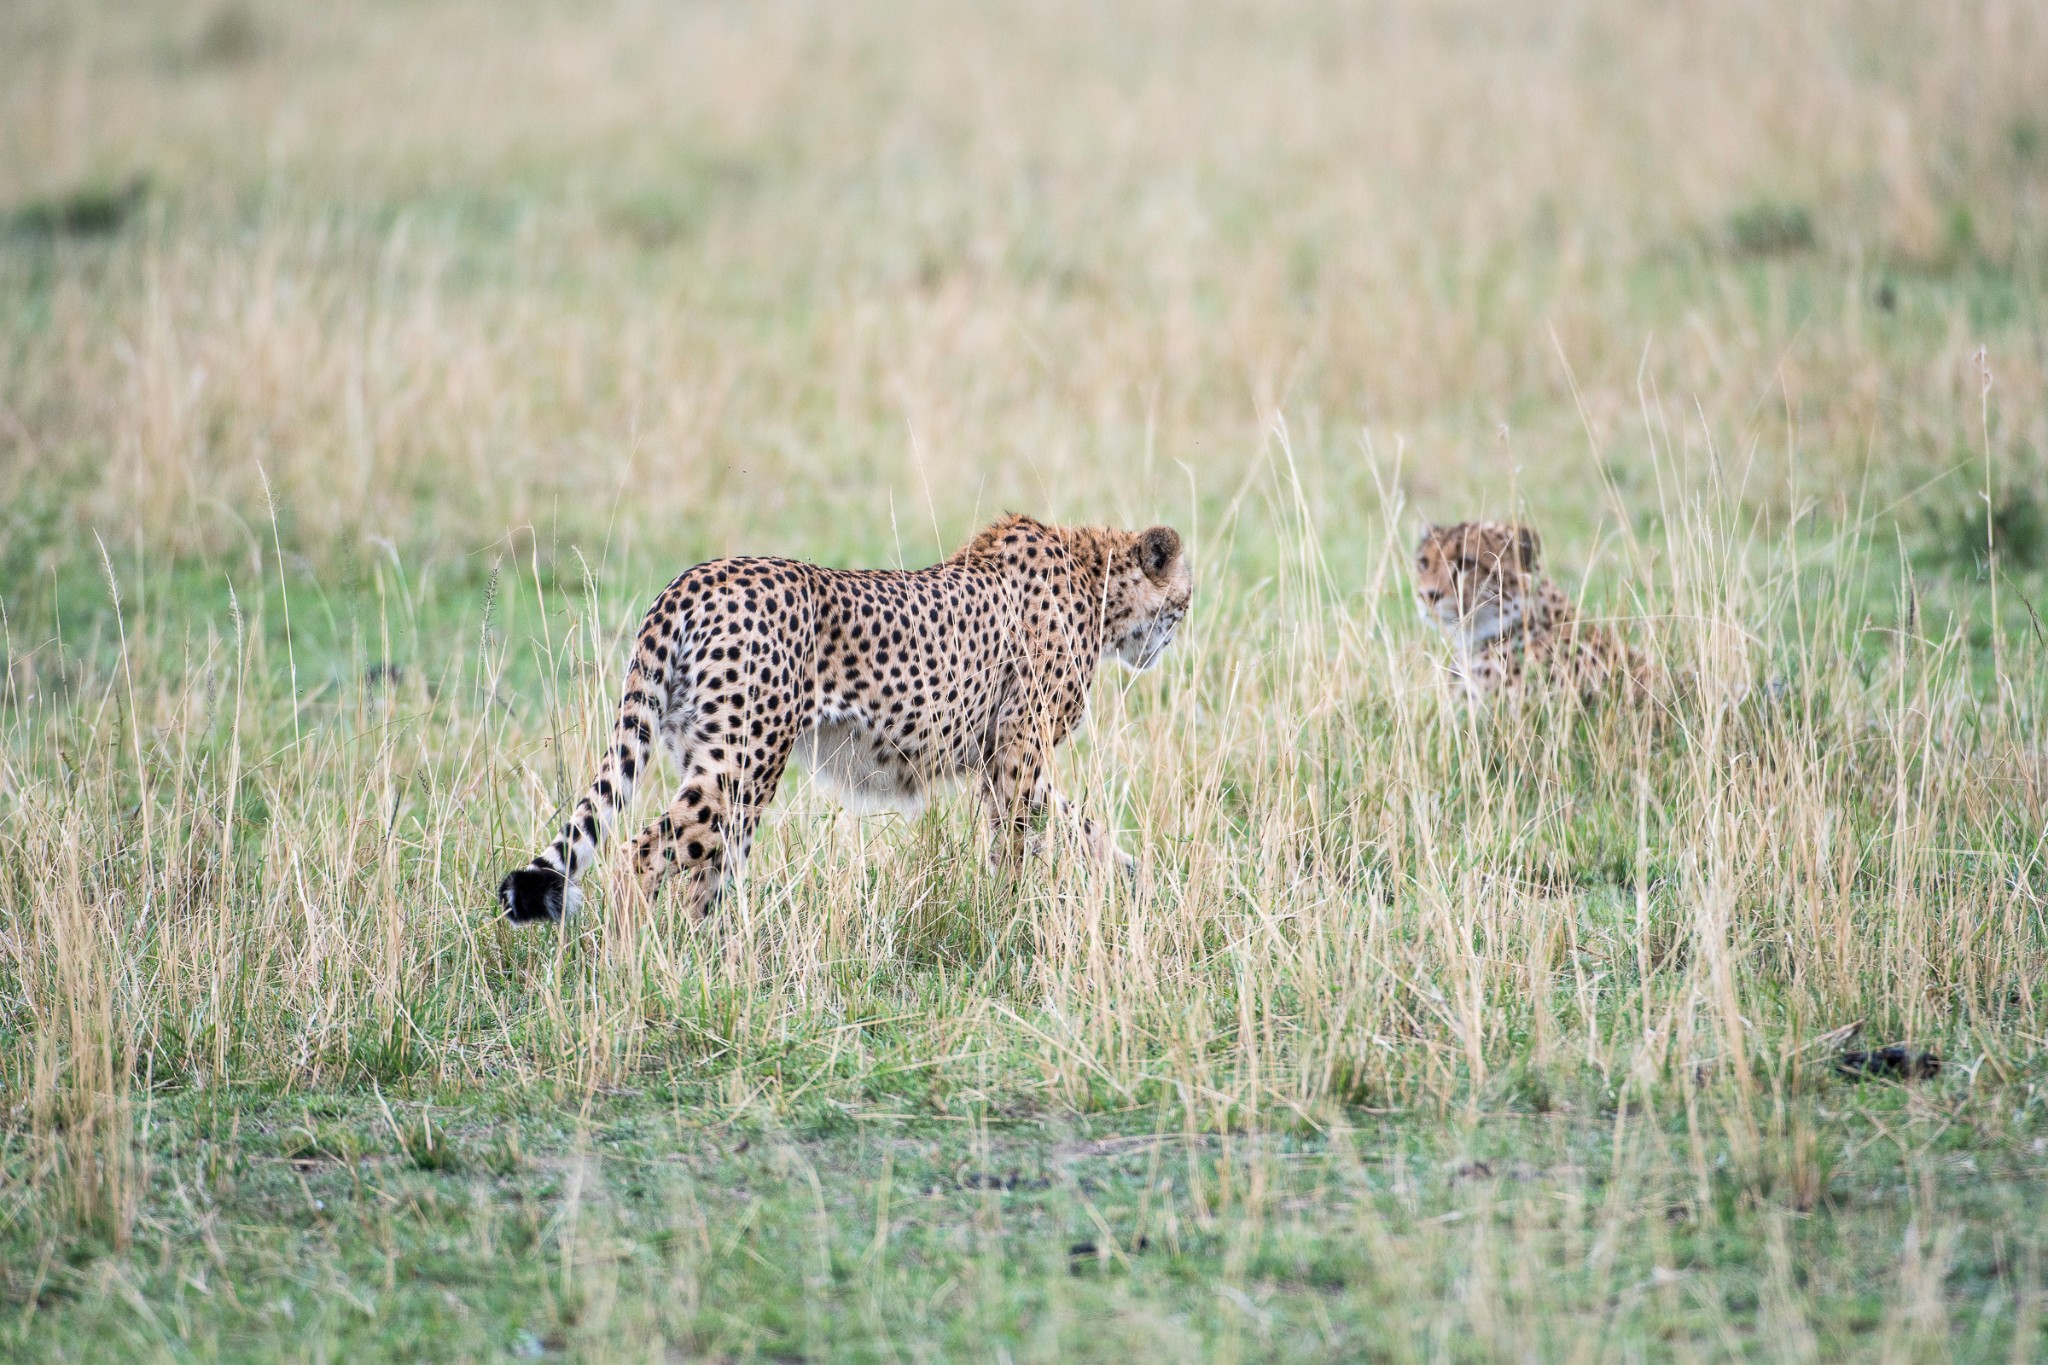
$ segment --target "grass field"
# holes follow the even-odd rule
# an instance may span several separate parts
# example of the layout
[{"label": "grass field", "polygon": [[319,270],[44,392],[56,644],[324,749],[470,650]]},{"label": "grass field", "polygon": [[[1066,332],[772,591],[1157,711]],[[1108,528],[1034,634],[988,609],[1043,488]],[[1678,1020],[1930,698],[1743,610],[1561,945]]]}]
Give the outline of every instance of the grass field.
[{"label": "grass field", "polygon": [[[0,17],[0,1352],[20,1360],[1797,1358],[2034,1359],[2048,1349],[2048,627],[2048,11],[2004,0],[1128,3],[231,3],[221,7],[14,0]],[[1195,610],[1160,670],[1104,676],[1060,779],[1143,857],[1153,894],[1137,901],[1068,864],[991,877],[971,805],[857,821],[791,778],[738,893],[705,928],[604,895],[565,930],[512,932],[491,897],[581,790],[640,610],[680,567],[733,551],[869,566],[931,563],[1004,508],[1061,520],[1179,527],[1197,566]],[[1561,582],[1691,681],[1671,710],[1462,707],[1444,688],[1404,570],[1421,519],[1527,517]],[[1930,1078],[1843,1075],[1838,1029],[1940,1056]]]}]

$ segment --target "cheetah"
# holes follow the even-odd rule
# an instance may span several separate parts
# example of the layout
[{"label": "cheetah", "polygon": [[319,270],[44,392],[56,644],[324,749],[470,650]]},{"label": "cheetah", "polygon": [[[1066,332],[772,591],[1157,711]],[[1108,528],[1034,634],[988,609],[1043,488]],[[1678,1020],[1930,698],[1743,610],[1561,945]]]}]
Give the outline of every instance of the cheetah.
[{"label": "cheetah", "polygon": [[746,859],[754,831],[792,757],[829,793],[856,810],[917,811],[936,786],[973,782],[991,831],[990,861],[1005,868],[1044,848],[1038,822],[1050,813],[1078,833],[1083,851],[1135,881],[1136,862],[1050,784],[1052,751],[1081,725],[1098,662],[1113,658],[1138,671],[1157,663],[1189,608],[1192,576],[1176,531],[1053,526],[1014,513],[994,521],[944,562],[914,571],[843,571],[780,558],[726,558],[686,570],[658,596],[639,628],[617,716],[594,779],[554,842],[500,883],[499,901],[511,921],[560,920],[581,902],[577,884],[646,772],[657,732],[681,778],[675,798],[631,845],[630,871],[651,899],[671,872],[684,879],[689,914],[701,921]]},{"label": "cheetah", "polygon": [[1451,638],[1456,650],[1449,672],[1470,700],[1521,695],[1532,669],[1582,699],[1618,692],[1639,700],[1654,694],[1663,680],[1656,665],[1610,630],[1584,620],[1559,586],[1536,575],[1541,546],[1536,531],[1526,526],[1481,521],[1426,528],[1415,554],[1416,599],[1424,619]]}]

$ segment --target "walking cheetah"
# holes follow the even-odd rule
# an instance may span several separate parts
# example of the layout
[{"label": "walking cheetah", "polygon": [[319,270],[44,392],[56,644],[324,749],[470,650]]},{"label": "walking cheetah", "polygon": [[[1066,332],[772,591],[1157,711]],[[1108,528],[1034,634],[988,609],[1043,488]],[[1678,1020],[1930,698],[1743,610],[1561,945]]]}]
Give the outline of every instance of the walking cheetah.
[{"label": "walking cheetah", "polygon": [[1086,818],[1050,785],[1052,752],[1082,722],[1097,662],[1113,656],[1136,670],[1152,666],[1170,642],[1190,603],[1192,578],[1176,531],[1057,527],[1012,514],[995,521],[945,562],[917,571],[847,571],[773,558],[727,558],[688,569],[662,592],[640,626],[618,715],[594,780],[554,843],[500,884],[499,901],[512,921],[558,920],[580,902],[577,882],[644,775],[657,731],[682,777],[674,802],[632,844],[631,869],[651,898],[672,870],[686,878],[689,911],[701,920],[747,855],[753,832],[792,756],[851,807],[916,810],[935,784],[970,779],[977,784],[992,834],[991,858],[1007,866],[1041,845],[1033,826],[1049,809],[1076,829],[1089,856],[1131,875],[1136,865],[1101,824]]},{"label": "walking cheetah", "polygon": [[1449,671],[1470,699],[1521,694],[1531,664],[1554,683],[1566,685],[1582,698],[1618,691],[1637,699],[1652,694],[1662,681],[1656,665],[1610,630],[1583,620],[1563,590],[1536,575],[1541,542],[1531,527],[1491,522],[1465,522],[1446,527],[1428,526],[1416,550],[1416,600],[1425,619],[1452,639],[1456,653]]}]

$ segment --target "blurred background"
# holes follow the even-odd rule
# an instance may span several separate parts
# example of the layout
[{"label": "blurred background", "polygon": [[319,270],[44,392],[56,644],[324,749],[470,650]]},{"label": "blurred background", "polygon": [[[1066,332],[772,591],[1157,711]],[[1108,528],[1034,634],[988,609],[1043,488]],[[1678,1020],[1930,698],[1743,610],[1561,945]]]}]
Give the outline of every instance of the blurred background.
[{"label": "blurred background", "polygon": [[141,566],[198,562],[272,540],[321,573],[395,553],[478,574],[479,554],[530,526],[538,554],[670,565],[734,549],[926,563],[999,509],[1132,524],[1216,515],[1274,458],[1276,420],[1340,572],[1376,553],[1391,510],[1449,519],[1524,506],[1583,567],[1603,533],[1653,525],[1677,494],[1709,490],[1774,528],[1801,514],[1895,526],[1922,564],[1981,574],[1987,473],[2015,572],[2046,554],[2042,225],[2048,202],[2048,10],[2000,0],[1265,3],[596,3],[81,4],[15,0],[0,16],[0,577],[10,601],[44,594],[97,531]]}]

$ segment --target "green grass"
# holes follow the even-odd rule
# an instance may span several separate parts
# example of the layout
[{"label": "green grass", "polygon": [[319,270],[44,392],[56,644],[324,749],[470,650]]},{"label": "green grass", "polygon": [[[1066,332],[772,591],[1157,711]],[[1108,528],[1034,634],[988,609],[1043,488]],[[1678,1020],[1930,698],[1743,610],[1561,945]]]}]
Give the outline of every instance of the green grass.
[{"label": "green grass", "polygon": [[[2027,955],[1995,976],[1942,978],[1940,1013],[1900,994],[1885,792],[1897,750],[1838,715],[1841,685],[1739,714],[1730,752],[1793,763],[1814,744],[1860,853],[1843,888],[1858,970],[1817,994],[1815,943],[1775,941],[1799,922],[1758,903],[1738,947],[1746,1008],[1768,1029],[1738,1081],[1710,1036],[1667,1052],[1656,1032],[1705,1004],[1684,845],[1644,843],[1637,817],[1682,825],[1702,716],[1638,734],[1606,712],[1570,717],[1542,740],[1507,719],[1444,712],[1418,761],[1434,793],[1432,819],[1386,825],[1388,794],[1363,778],[1418,736],[1385,701],[1338,701],[1286,780],[1321,815],[1285,862],[1290,887],[1263,877],[1274,756],[1219,762],[1215,816],[1201,842],[1229,848],[1227,909],[1189,927],[1192,979],[1162,999],[1091,986],[1053,926],[1078,913],[1094,953],[1129,932],[1130,915],[1083,885],[985,885],[964,811],[944,809],[865,852],[784,855],[791,889],[694,934],[653,927],[664,968],[598,910],[561,936],[490,925],[490,871],[518,854],[504,792],[493,790],[460,817],[481,836],[435,838],[459,799],[437,761],[396,755],[474,745],[479,725],[533,731],[590,665],[549,658],[533,600],[508,575],[319,589],[170,573],[123,587],[128,648],[145,675],[202,678],[232,640],[231,593],[247,658],[241,720],[215,663],[206,722],[179,733],[193,775],[179,785],[223,799],[223,771],[244,755],[227,869],[203,859],[166,870],[166,914],[221,952],[203,998],[166,978],[127,1017],[138,1186],[120,1247],[104,1220],[66,1211],[63,1131],[23,1130],[3,1263],[14,1350],[63,1359],[82,1339],[136,1357],[682,1357],[1510,1354],[1910,1350],[1915,1342],[1986,1358],[2036,1330],[2041,1176],[2048,1165],[2042,1062],[2014,1044],[2040,1004]],[[81,568],[63,692],[14,704],[17,745],[39,736],[52,765],[110,762],[127,743],[119,633]],[[294,846],[335,867],[321,825],[354,809],[391,830],[397,863],[315,901],[358,925],[342,954],[399,953],[394,979],[365,959],[321,965],[306,930],[261,910]],[[2037,827],[1948,810],[1972,857],[1930,865],[1931,896],[2038,904]],[[1874,1036],[1913,1036],[1940,1047],[1942,1076],[1910,1085],[1835,1076],[1820,1027],[1866,1017]],[[1297,952],[1378,921],[1358,984],[1377,1023],[1331,1018]],[[118,761],[68,810],[118,859],[133,859],[140,813]],[[883,920],[889,951],[839,953],[802,943],[850,894]],[[1478,898],[1478,920],[1433,902],[1432,830],[1471,830],[1453,877]],[[1460,1041],[1458,990],[1465,951],[1487,983],[1477,1058]],[[146,969],[175,974],[180,932],[136,921]],[[394,875],[407,942],[378,944],[377,875]],[[51,1017],[16,1011],[7,1050],[26,1060]],[[1919,679],[1976,671],[1948,650]],[[1512,758],[1471,742],[1514,725]],[[1199,867],[1186,845],[1151,848],[1170,867]],[[792,817],[783,842],[813,839],[817,815]],[[1909,765],[1939,781],[1944,760],[1919,749]],[[1244,933],[1284,935],[1289,950],[1253,949]]]},{"label": "green grass", "polygon": [[[1209,1354],[1310,1360],[1427,1353],[1549,1355],[1583,1342],[1620,1355],[1658,1355],[1686,1344],[1770,1354],[1801,1344],[1831,1356],[1896,1346],[1939,1321],[1960,1355],[1996,1355],[2010,1342],[2015,1301],[2034,1282],[2038,1246],[2013,1234],[2041,1223],[2041,1105],[2011,1115],[1953,1082],[1920,1089],[1843,1082],[1807,1066],[1774,1082],[1774,1137],[1802,1157],[1759,1178],[1731,1168],[1725,1144],[1620,1107],[1596,1075],[1546,1113],[1502,1101],[1442,1120],[1357,1113],[1338,1126],[1288,1125],[1254,1133],[1188,1133],[1169,1106],[1079,1117],[996,1101],[972,1082],[999,1058],[956,1067],[961,1088],[886,1082],[890,1067],[921,1068],[918,1036],[859,1028],[873,1058],[865,1082],[813,1040],[777,1062],[818,1083],[788,1117],[726,1110],[727,1086],[687,1066],[626,1093],[571,1101],[555,1095],[190,1094],[151,1105],[147,1138],[163,1184],[149,1256],[36,1258],[32,1244],[10,1248],[40,1283],[16,1341],[54,1359],[88,1336],[138,1355],[465,1358],[640,1355],[662,1340],[676,1357],[897,1359],[908,1355],[1082,1359]],[[423,1161],[406,1136],[431,1120],[447,1157]],[[739,1073],[774,1075],[764,1058]]]},{"label": "green grass", "polygon": [[[1723,3],[1709,14],[1620,0],[1574,8],[1275,5],[526,6],[18,5],[0,15],[0,1347],[6,1359],[2031,1359],[2042,1354],[2048,1134],[2048,769],[2045,515],[2048,178],[2037,146],[2048,29],[2024,7]],[[638,612],[679,568],[736,551],[860,566],[931,563],[1000,510],[1182,531],[1198,578],[1193,613],[1159,671],[1104,675],[1059,781],[1145,861],[1149,895],[1132,899],[1062,859],[994,876],[970,801],[948,798],[914,821],[852,819],[792,776],[736,898],[701,930],[591,877],[589,912],[563,930],[512,931],[490,895],[582,789]],[[1526,517],[1555,577],[1684,680],[1667,708],[1465,708],[1446,692],[1405,576],[1419,521]],[[1840,1075],[1840,1029],[1939,1054],[1940,1074],[1911,1082]]]}]

